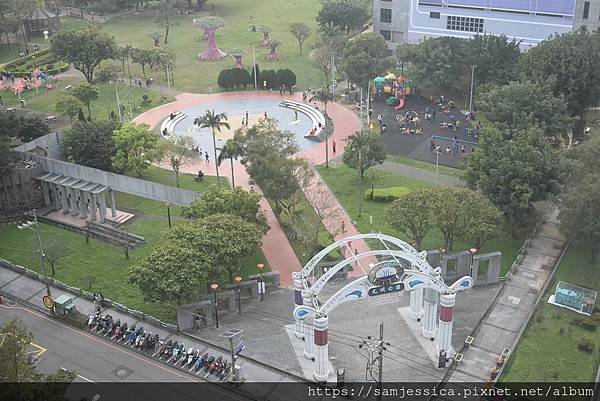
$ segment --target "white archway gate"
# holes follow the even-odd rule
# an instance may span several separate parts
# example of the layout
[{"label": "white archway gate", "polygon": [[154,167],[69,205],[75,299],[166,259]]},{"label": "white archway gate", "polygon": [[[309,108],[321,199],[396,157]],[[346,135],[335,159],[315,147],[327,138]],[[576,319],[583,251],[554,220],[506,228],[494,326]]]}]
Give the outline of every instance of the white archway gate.
[{"label": "white archway gate", "polygon": [[[450,357],[456,293],[473,287],[474,281],[470,276],[464,276],[449,286],[445,283],[440,274],[440,268],[433,268],[426,261],[427,252],[419,252],[405,242],[393,237],[380,234],[363,234],[342,239],[327,247],[312,258],[300,272],[294,273],[295,305],[294,313],[296,337],[304,339],[304,356],[314,361],[314,378],[320,382],[326,382],[329,376],[328,359],[328,316],[336,307],[346,302],[362,300],[384,294],[388,294],[405,290],[410,292],[410,317],[421,321],[422,335],[432,339],[437,336],[436,345],[438,352],[444,351]],[[354,254],[337,263],[311,283],[310,279],[316,266],[330,253],[340,249],[344,256],[351,240],[374,240],[382,249],[368,251],[361,254]],[[363,270],[364,275],[349,282],[325,300],[323,291],[336,275],[349,266],[355,266]],[[439,320],[437,310],[439,297],[440,309]]]}]

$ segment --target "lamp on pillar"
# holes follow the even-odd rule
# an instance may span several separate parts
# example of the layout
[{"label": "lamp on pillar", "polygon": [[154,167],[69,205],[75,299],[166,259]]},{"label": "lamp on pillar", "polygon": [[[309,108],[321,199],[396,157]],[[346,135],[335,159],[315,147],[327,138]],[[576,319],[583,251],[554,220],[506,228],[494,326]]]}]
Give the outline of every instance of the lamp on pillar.
[{"label": "lamp on pillar", "polygon": [[[304,305],[304,301],[303,299],[302,292],[304,289],[304,284],[302,274],[299,272],[292,272],[294,287],[294,303],[296,307]],[[295,322],[295,336],[300,339],[304,339],[304,323],[299,317],[294,314]]]},{"label": "lamp on pillar", "polygon": [[238,313],[241,314],[241,293],[240,282],[242,281],[242,277],[238,275],[239,276],[235,276],[234,280],[236,281],[237,285],[237,295],[238,309]]},{"label": "lamp on pillar", "polygon": [[214,283],[210,285],[210,287],[213,291],[214,297],[215,317],[216,327],[217,329],[219,327],[218,314],[217,293],[217,290],[219,286],[217,283]]},{"label": "lamp on pillar", "polygon": [[469,249],[470,255],[470,273],[472,276],[473,272],[474,257],[478,250],[476,247],[473,247]]},{"label": "lamp on pillar", "polygon": [[167,208],[168,225],[170,229],[172,227],[170,211],[170,208],[171,204],[167,202],[165,205]]},{"label": "lamp on pillar", "polygon": [[264,301],[265,285],[262,275],[262,269],[264,268],[264,264],[263,263],[259,263],[258,265],[257,263],[257,268],[259,271],[258,291],[258,292],[260,296],[260,301]]}]

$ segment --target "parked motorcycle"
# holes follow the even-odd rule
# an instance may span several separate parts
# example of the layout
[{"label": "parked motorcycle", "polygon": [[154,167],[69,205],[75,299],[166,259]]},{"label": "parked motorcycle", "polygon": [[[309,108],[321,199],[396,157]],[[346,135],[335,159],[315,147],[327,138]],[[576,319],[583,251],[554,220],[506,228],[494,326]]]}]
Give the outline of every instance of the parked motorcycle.
[{"label": "parked motorcycle", "polygon": [[194,352],[194,350],[191,346],[183,356],[183,357],[181,360],[180,365],[182,368],[186,366],[190,363],[193,358]]},{"label": "parked motorcycle", "polygon": [[111,338],[113,334],[117,327],[119,327],[121,324],[120,319],[118,319],[112,323],[105,332],[103,336]]},{"label": "parked motorcycle", "polygon": [[128,330],[128,323],[124,321],[121,325],[116,328],[111,339],[113,339],[118,342],[121,341],[122,338]]},{"label": "parked motorcycle", "polygon": [[87,326],[88,329],[91,330],[97,325],[101,316],[101,314],[99,310],[93,315],[89,315]]},{"label": "parked motorcycle", "polygon": [[136,331],[136,325],[134,324],[125,332],[121,338],[121,342],[122,341],[124,345],[128,343],[129,342],[131,337]]},{"label": "parked motorcycle", "polygon": [[208,372],[210,368],[210,367],[215,360],[216,359],[212,354],[204,364],[202,368],[202,369],[199,370],[197,374],[199,375],[201,371],[202,372]]},{"label": "parked motorcycle", "polygon": [[212,374],[218,369],[222,362],[223,358],[224,357],[220,356],[215,360],[213,362],[209,367],[208,372],[205,376],[206,377],[211,374]]},{"label": "parked motorcycle", "polygon": [[176,340],[169,346],[168,346],[163,354],[160,359],[164,358],[163,357],[167,358],[167,359],[171,357],[174,349],[178,347],[178,341]]},{"label": "parked motorcycle", "polygon": [[195,372],[199,371],[202,367],[207,361],[209,357],[209,353],[205,353],[202,357],[197,360],[196,361],[193,367],[193,368],[190,369],[190,371],[194,370]]}]

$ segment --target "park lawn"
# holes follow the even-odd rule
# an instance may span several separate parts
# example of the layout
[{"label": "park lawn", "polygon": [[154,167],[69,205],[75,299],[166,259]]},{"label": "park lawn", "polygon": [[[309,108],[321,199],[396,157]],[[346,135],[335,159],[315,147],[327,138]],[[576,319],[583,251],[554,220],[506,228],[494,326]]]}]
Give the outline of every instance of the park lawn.
[{"label": "park lawn", "polygon": [[[174,82],[177,89],[187,92],[212,93],[222,91],[217,85],[217,78],[220,71],[234,66],[234,59],[228,56],[218,61],[200,61],[196,55],[206,50],[206,42],[201,40],[202,29],[192,25],[192,19],[207,15],[215,15],[224,19],[225,25],[216,32],[217,46],[224,51],[235,48],[243,49],[245,53],[243,61],[248,68],[252,66],[252,43],[256,44],[255,51],[256,59],[261,71],[271,69],[289,68],[297,74],[297,88],[318,87],[323,83],[323,74],[309,59],[310,47],[318,41],[317,23],[315,19],[321,7],[320,0],[275,0],[230,2],[225,0],[215,0],[213,10],[175,18],[178,25],[171,27],[167,45],[161,44],[173,50],[176,55],[174,74]],[[140,48],[151,48],[154,42],[146,34],[154,32],[165,32],[155,22],[155,15],[129,15],[108,22],[101,27],[104,31],[114,36],[120,45],[128,44]],[[265,57],[270,49],[259,46],[262,36],[261,32],[248,32],[250,24],[271,26],[272,30],[270,37],[284,42],[278,47],[278,53],[284,59],[276,62],[266,62]],[[300,21],[311,27],[311,35],[305,42],[302,56],[300,55],[297,40],[289,31],[289,24]],[[153,71],[147,74],[153,76],[155,82],[166,84],[165,73]],[[142,75],[141,68],[132,64],[132,74]]]},{"label": "park lawn", "polygon": [[[406,165],[428,171],[432,172],[436,172],[436,167],[434,164],[418,160],[412,159],[408,157],[404,156],[391,154],[386,154],[386,161]],[[455,177],[459,178],[463,178],[464,173],[463,170],[443,165],[438,165],[438,173],[442,175],[446,175]]]},{"label": "park lawn", "polygon": [[[127,276],[128,269],[147,255],[157,246],[168,227],[166,206],[161,202],[123,193],[116,193],[116,201],[118,209],[135,213],[135,217],[122,227],[128,231],[145,237],[147,243],[129,252],[129,258],[125,257],[124,251],[119,247],[97,240],[91,239],[87,245],[84,236],[41,223],[41,235],[44,242],[56,242],[64,248],[64,255],[57,261],[55,278],[70,285],[102,292],[106,297],[135,309],[171,322],[176,322],[174,304],[151,303],[145,302],[141,293],[137,287],[128,283]],[[30,230],[18,230],[16,225],[2,225],[0,229],[0,257],[21,265],[40,271],[39,257],[31,251],[36,234]],[[268,266],[260,249],[256,254],[247,256],[242,262],[241,274],[245,279],[248,275],[257,273],[256,264],[261,262]],[[181,180],[186,188],[200,192],[204,191],[216,182],[215,177],[207,177],[203,183],[196,183],[190,174],[182,174]],[[167,184],[174,183],[174,177],[167,171],[152,166],[142,178]],[[170,206],[172,222],[180,221],[180,206]],[[222,279],[224,284],[228,279],[225,274]],[[94,280],[90,288],[89,282],[92,276]]]},{"label": "park lawn", "polygon": [[[435,186],[430,183],[384,171],[370,169],[365,173],[361,194],[363,201],[363,211],[362,216],[358,218],[358,198],[359,194],[356,171],[344,165],[339,165],[328,169],[323,166],[318,166],[317,169],[337,198],[355,222],[358,229],[361,233],[380,232],[409,241],[406,236],[390,226],[386,221],[386,210],[391,204],[364,200],[364,194],[372,185],[372,173],[374,172],[373,188],[383,188],[401,186],[411,189],[424,188]],[[517,253],[525,238],[513,238],[507,228],[500,238],[486,243],[479,253],[486,253],[496,251],[502,251],[501,276],[505,275],[516,257]],[[443,245],[443,237],[439,231],[433,230],[425,239],[423,245],[424,249],[432,250],[441,249]],[[456,239],[453,251],[461,251],[469,249],[471,245]],[[372,224],[369,222],[372,215]]]},{"label": "park lawn", "polygon": [[[571,245],[565,255],[543,297],[539,306],[515,349],[501,378],[501,382],[543,382],[547,381],[558,382],[593,382],[600,362],[600,332],[590,331],[572,323],[574,319],[585,318],[586,316],[547,303],[548,297],[554,293],[558,281],[565,281],[600,292],[600,263],[590,265],[590,250],[582,246]],[[595,343],[594,352],[585,352],[577,349],[577,341],[585,338]],[[597,298],[596,308],[599,302]]]}]

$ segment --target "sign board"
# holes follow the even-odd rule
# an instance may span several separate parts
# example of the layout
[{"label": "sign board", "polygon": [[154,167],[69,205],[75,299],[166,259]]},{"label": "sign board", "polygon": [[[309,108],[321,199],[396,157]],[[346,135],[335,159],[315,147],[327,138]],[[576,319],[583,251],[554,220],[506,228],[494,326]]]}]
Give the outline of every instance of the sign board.
[{"label": "sign board", "polygon": [[44,295],[42,299],[42,301],[44,305],[46,308],[51,310],[54,308],[55,304],[53,299],[48,295]]},{"label": "sign board", "polygon": [[370,296],[374,296],[392,293],[401,291],[405,288],[403,283],[395,283],[389,285],[376,287],[372,287],[368,289],[368,295]]},{"label": "sign board", "polygon": [[258,281],[257,283],[258,289],[258,293],[261,294],[265,294],[266,292],[266,285],[264,281]]},{"label": "sign board", "polygon": [[240,353],[245,349],[246,345],[247,344],[243,341],[241,341],[234,349],[234,355],[236,355]]}]

